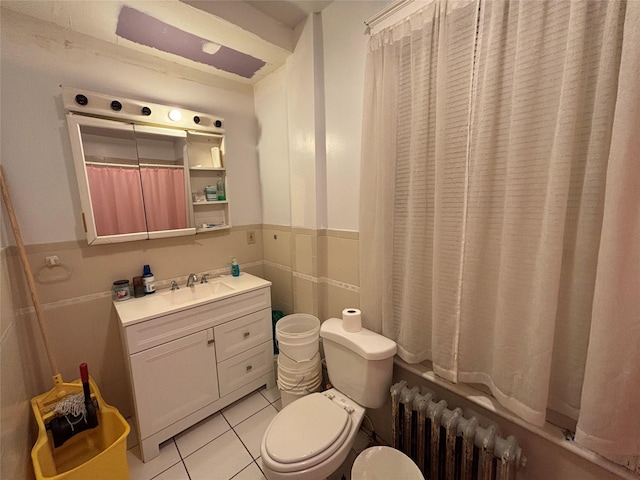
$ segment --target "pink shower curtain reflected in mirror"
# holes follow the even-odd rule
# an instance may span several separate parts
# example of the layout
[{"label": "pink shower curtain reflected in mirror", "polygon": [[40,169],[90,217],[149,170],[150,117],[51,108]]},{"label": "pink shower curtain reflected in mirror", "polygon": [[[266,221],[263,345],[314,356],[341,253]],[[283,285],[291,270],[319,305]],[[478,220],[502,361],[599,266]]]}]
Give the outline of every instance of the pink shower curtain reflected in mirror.
[{"label": "pink shower curtain reflected in mirror", "polygon": [[169,230],[187,228],[187,219],[185,197],[184,170],[176,168],[158,168],[141,166],[140,171],[145,204],[148,231]]},{"label": "pink shower curtain reflected in mirror", "polygon": [[146,231],[144,208],[138,168],[102,167],[87,165],[86,167],[97,235],[101,236],[142,232]]}]

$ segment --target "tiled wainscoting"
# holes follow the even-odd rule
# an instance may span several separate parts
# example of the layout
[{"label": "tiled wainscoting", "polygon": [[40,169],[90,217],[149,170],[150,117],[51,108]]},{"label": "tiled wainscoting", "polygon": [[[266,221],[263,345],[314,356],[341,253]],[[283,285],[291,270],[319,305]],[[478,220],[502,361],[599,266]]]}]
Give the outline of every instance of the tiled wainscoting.
[{"label": "tiled wainscoting", "polygon": [[315,315],[322,320],[333,317],[340,317],[343,309],[347,307],[359,307],[359,232],[332,230],[318,230],[272,225],[263,225],[262,231],[264,258],[264,276],[273,282],[272,297],[274,309],[282,310],[285,314],[295,312]]}]

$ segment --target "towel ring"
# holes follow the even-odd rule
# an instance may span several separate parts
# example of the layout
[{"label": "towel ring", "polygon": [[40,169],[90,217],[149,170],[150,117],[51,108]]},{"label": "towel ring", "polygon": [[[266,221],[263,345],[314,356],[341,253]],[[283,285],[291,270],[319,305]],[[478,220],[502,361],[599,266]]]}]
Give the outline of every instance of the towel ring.
[{"label": "towel ring", "polygon": [[[64,281],[70,278],[72,274],[72,268],[68,267],[61,263],[54,265],[50,265],[46,264],[39,269],[36,275],[36,278],[39,283],[44,284],[55,283]],[[51,271],[56,268],[62,269],[62,272],[59,274],[50,278],[44,278],[41,274],[43,270]]]}]

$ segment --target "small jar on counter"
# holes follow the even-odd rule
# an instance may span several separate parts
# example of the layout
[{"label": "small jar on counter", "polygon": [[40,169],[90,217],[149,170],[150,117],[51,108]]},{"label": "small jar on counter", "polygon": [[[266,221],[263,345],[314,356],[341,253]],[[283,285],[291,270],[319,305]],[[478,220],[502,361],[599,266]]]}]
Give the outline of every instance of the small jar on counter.
[{"label": "small jar on counter", "polygon": [[112,293],[112,297],[114,301],[121,301],[129,299],[131,297],[131,293],[129,280],[120,280],[113,282]]},{"label": "small jar on counter", "polygon": [[135,298],[144,297],[145,295],[145,289],[144,280],[142,276],[134,276],[132,281],[133,289],[133,294]]}]

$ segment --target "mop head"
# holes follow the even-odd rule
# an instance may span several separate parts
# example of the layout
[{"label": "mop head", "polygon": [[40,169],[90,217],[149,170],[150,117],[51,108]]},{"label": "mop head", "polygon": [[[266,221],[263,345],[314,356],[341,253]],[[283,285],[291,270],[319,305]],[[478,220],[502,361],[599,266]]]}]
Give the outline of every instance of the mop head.
[{"label": "mop head", "polygon": [[84,403],[84,396],[81,392],[77,394],[69,395],[62,400],[56,404],[54,411],[58,414],[64,416],[71,415],[75,417],[81,416],[84,418],[86,415],[86,407]]},{"label": "mop head", "polygon": [[51,431],[54,447],[60,447],[69,439],[75,435],[83,431],[94,428],[98,426],[98,404],[96,399],[92,397],[90,389],[88,370],[87,364],[83,362],[80,366],[80,373],[82,385],[82,393],[69,394],[57,401],[54,410],[55,417],[45,424],[47,430]]},{"label": "mop head", "polygon": [[70,438],[83,431],[97,427],[98,423],[97,410],[98,408],[96,399],[86,402],[84,393],[69,395],[57,403],[54,410],[56,416],[49,421],[46,425],[47,430],[51,431],[53,439],[54,447],[60,447]]}]

